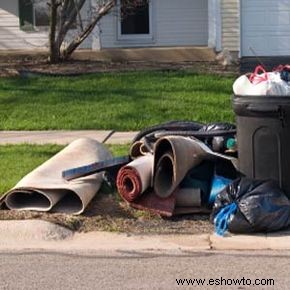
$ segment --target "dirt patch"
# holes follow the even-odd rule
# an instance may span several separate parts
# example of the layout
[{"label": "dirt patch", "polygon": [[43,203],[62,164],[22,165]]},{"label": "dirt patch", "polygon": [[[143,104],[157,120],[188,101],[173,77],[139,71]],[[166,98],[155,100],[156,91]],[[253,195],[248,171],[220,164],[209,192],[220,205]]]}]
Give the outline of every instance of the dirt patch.
[{"label": "dirt patch", "polygon": [[55,213],[44,213],[32,211],[20,211],[0,210],[0,220],[9,220],[38,219],[49,221],[66,227],[72,230],[81,232],[96,231],[113,231],[140,234],[193,234],[210,233],[213,231],[213,227],[209,220],[209,216],[204,214],[187,215],[163,219],[159,216],[153,215],[147,212],[139,211],[131,208],[124,202],[119,200],[118,196],[114,194],[100,193],[95,197],[86,210],[83,215],[79,216]]},{"label": "dirt patch", "polygon": [[210,73],[224,75],[238,75],[238,65],[234,65],[225,67],[217,62],[191,62],[167,63],[145,62],[138,61],[132,62],[113,62],[97,61],[77,60],[73,60],[57,64],[49,64],[47,61],[47,57],[40,55],[30,56],[32,55],[10,56],[0,56],[0,77],[5,77],[21,75],[34,74],[63,75],[72,76],[91,73],[106,72],[134,71],[155,70],[188,70],[200,73]]}]

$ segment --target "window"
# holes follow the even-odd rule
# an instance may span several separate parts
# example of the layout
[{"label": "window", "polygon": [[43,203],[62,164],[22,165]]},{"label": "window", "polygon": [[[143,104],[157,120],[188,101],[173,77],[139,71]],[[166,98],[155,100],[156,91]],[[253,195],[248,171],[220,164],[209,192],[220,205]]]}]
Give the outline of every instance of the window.
[{"label": "window", "polygon": [[151,5],[152,0],[142,0],[138,3],[142,3],[135,7],[128,5],[129,0],[120,0],[120,12],[118,24],[118,40],[131,40],[135,41],[139,40],[152,40],[152,3]]},{"label": "window", "polygon": [[149,6],[148,2],[146,2],[142,5],[136,8],[128,9],[127,10],[124,6],[124,2],[127,2],[123,0],[122,2],[121,0],[121,14],[123,11],[123,15],[121,15],[121,34],[150,34],[149,17]]},{"label": "window", "polygon": [[36,30],[36,26],[38,30],[43,27],[47,27],[49,24],[49,19],[47,1],[45,0],[41,1],[23,0],[19,0],[19,18],[20,26],[22,30],[31,31]]}]

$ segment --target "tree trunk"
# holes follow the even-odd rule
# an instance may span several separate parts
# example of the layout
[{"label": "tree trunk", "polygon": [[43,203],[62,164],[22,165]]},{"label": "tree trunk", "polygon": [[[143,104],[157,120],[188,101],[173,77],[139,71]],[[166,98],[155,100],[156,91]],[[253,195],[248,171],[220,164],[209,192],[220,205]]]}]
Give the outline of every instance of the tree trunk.
[{"label": "tree trunk", "polygon": [[57,1],[58,0],[50,0],[50,20],[49,39],[49,61],[52,63],[56,63],[60,61],[60,50],[58,46],[56,44],[56,36],[57,16],[57,10],[59,5]]}]

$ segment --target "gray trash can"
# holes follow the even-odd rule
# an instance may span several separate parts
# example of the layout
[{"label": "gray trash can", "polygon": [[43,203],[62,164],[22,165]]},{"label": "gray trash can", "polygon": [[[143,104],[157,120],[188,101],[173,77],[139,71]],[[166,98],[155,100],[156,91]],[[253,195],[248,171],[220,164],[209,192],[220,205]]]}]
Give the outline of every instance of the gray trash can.
[{"label": "gray trash can", "polygon": [[249,177],[259,179],[272,179],[277,181],[286,194],[290,197],[290,97],[284,96],[241,96],[233,95],[233,108],[236,116],[237,128],[237,140],[239,156],[239,165],[240,171]]}]

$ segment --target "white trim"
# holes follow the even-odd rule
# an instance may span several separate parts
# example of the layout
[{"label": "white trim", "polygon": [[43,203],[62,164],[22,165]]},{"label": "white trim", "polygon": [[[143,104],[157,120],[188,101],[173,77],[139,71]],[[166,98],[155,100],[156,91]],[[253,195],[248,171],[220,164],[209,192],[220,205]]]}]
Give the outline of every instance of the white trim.
[{"label": "white trim", "polygon": [[121,5],[120,0],[117,0],[117,4],[118,10],[116,20],[116,39],[118,43],[139,44],[153,43],[154,41],[154,30],[155,32],[154,25],[154,16],[153,1],[155,2],[154,0],[150,0],[148,4],[149,4],[149,33],[147,34],[121,34],[121,24],[120,7]]},{"label": "white trim", "polygon": [[[101,49],[101,27],[100,29],[101,22],[98,22],[96,26],[94,28],[92,32],[91,45],[92,50],[95,51],[93,50],[97,51]],[[88,12],[95,7],[96,2],[94,1],[96,0],[91,0],[89,4],[88,3],[87,13],[87,17],[91,22],[92,15]]]},{"label": "white trim", "polygon": [[221,51],[222,49],[222,25],[221,8],[221,0],[216,0],[217,5],[216,8],[216,51]]},{"label": "white trim", "polygon": [[219,0],[208,0],[208,47],[213,48],[218,52],[222,50],[221,35],[221,1]]},{"label": "white trim", "polygon": [[215,14],[216,6],[214,0],[208,0],[208,47],[213,48],[215,48],[216,44],[216,31]]},{"label": "white trim", "polygon": [[242,3],[243,2],[239,1],[239,21],[240,19],[239,24],[239,42],[240,40],[239,48],[239,52],[238,57],[241,58],[242,56],[242,34],[243,29],[242,24],[243,26],[242,18],[243,14],[242,16]]}]

